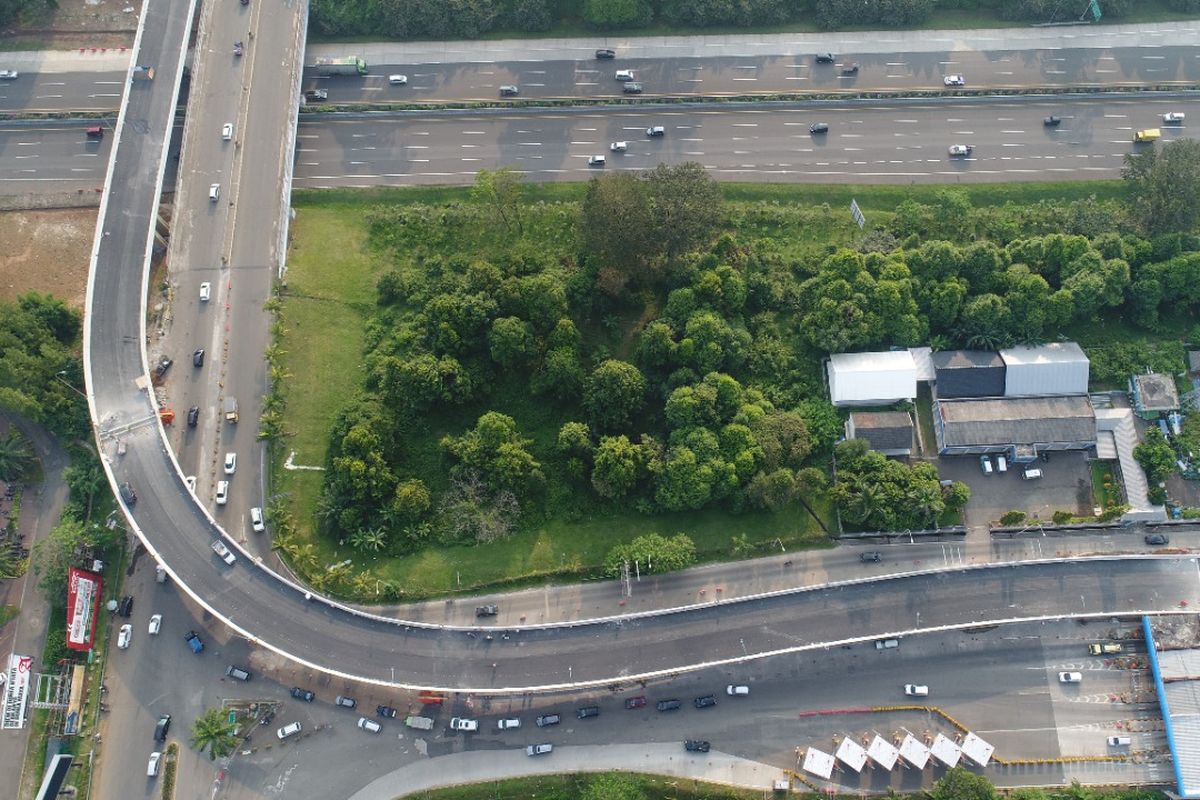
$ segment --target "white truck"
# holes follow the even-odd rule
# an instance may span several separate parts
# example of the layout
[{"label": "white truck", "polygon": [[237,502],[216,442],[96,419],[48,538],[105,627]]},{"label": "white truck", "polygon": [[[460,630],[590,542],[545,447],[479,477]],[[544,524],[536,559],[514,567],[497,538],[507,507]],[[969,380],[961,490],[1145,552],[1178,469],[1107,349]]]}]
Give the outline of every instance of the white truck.
[{"label": "white truck", "polygon": [[427,731],[432,729],[435,721],[431,718],[421,716],[411,715],[406,717],[405,722],[406,726],[414,729]]}]

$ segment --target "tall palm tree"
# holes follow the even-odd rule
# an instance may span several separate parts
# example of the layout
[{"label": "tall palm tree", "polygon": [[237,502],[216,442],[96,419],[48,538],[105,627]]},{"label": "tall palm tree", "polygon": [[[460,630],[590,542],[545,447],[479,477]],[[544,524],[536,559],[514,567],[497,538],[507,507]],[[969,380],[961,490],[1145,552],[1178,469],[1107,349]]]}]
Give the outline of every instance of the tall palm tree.
[{"label": "tall palm tree", "polygon": [[220,708],[210,708],[194,722],[191,731],[191,746],[202,752],[207,749],[211,760],[225,757],[232,752],[238,741],[233,727],[228,724],[227,712]]},{"label": "tall palm tree", "polygon": [[9,482],[17,481],[26,473],[33,461],[33,453],[26,439],[19,431],[11,430],[6,434],[0,437],[0,479]]}]

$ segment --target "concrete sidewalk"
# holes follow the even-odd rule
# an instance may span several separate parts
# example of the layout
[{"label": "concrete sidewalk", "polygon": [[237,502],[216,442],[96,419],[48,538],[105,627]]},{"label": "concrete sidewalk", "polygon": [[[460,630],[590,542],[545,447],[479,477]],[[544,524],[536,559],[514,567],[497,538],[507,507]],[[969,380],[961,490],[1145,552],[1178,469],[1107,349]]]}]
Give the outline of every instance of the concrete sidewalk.
[{"label": "concrete sidewalk", "polygon": [[[133,55],[133,51],[125,48],[95,49],[88,48],[81,50],[12,51],[0,52],[0,68],[16,70],[23,73],[55,74],[81,72],[124,72],[128,67]],[[25,76],[17,79],[22,80]]]},{"label": "concrete sidewalk", "polygon": [[618,57],[646,59],[723,57],[808,56],[820,51],[866,54],[1065,49],[1096,49],[1140,47],[1193,46],[1200,38],[1200,21],[1131,25],[1076,25],[1056,27],[987,29],[835,32],[815,34],[799,33],[766,35],[748,34],[680,36],[604,36],[549,39],[333,44],[310,45],[307,49],[306,62],[322,56],[360,55],[370,64],[428,64],[510,62],[553,60],[592,60],[597,46],[617,49]]},{"label": "concrete sidewalk", "polygon": [[673,776],[750,789],[769,790],[775,780],[787,777],[778,767],[717,752],[693,755],[684,751],[680,743],[659,743],[556,747],[548,756],[527,757],[522,749],[462,752],[424,760],[396,770],[376,780],[349,796],[348,800],[388,800],[440,787],[500,780],[534,774],[623,771]]}]

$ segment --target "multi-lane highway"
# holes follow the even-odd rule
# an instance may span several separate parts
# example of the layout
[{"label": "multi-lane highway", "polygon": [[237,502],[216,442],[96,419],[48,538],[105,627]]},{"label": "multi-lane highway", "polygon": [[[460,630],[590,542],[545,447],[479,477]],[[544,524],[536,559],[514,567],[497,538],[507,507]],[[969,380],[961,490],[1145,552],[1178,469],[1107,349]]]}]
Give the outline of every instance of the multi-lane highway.
[{"label": "multi-lane highway", "polygon": [[[1200,121],[1200,102],[1187,95],[1135,96],[804,104],[537,110],[302,116],[295,155],[295,183],[301,187],[444,184],[469,182],[479,169],[510,165],[537,181],[583,180],[597,170],[586,165],[589,155],[608,155],[607,169],[646,169],[662,162],[699,161],[722,180],[797,182],[909,182],[913,180],[986,181],[1117,178],[1137,129],[1160,126],[1165,142],[1190,135],[1190,127],[1161,125],[1162,114],[1179,110]],[[102,184],[110,140],[88,140],[84,124],[75,122],[12,122],[0,124],[0,184],[6,191],[39,193],[92,188]],[[189,154],[197,169],[181,185],[204,189],[234,165],[236,146],[220,142],[219,126],[207,132],[202,153]],[[219,240],[203,239],[211,251],[195,255],[202,266],[219,264]],[[976,145],[970,158],[950,158],[947,147],[958,142]],[[650,125],[663,125],[667,135],[652,140],[644,133]],[[625,153],[608,152],[613,141],[628,141]],[[828,123],[827,134],[809,133],[813,122]],[[1062,118],[1057,128],[1042,125],[1049,114]],[[264,142],[250,137],[243,145],[263,149]],[[195,292],[191,285],[181,289],[185,303]],[[261,166],[268,159],[262,158],[241,162]],[[232,120],[239,112],[233,105],[225,114]]]}]

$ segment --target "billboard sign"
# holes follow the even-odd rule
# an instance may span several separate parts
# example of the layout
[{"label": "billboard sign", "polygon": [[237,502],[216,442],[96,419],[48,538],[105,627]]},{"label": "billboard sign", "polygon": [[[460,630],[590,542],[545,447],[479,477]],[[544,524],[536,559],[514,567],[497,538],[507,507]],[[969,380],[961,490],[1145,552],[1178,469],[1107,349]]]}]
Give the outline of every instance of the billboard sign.
[{"label": "billboard sign", "polygon": [[9,659],[8,669],[4,675],[6,679],[4,688],[2,717],[0,717],[0,729],[18,729],[24,726],[29,684],[32,670],[33,658],[12,653]]},{"label": "billboard sign", "polygon": [[74,650],[87,651],[93,648],[102,586],[102,577],[95,573],[73,567],[69,569],[67,615],[67,647]]}]

